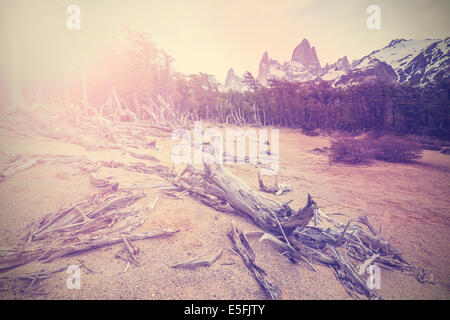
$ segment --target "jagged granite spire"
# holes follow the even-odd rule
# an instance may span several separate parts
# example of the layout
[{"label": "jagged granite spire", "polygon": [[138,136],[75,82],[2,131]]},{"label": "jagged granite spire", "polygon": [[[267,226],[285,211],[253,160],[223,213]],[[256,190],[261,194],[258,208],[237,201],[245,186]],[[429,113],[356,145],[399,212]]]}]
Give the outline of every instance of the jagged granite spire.
[{"label": "jagged granite spire", "polygon": [[263,55],[259,65],[259,69],[257,77],[257,79],[263,86],[267,86],[267,76],[270,66],[269,67],[270,62],[269,58],[268,53],[266,50]]},{"label": "jagged granite spire", "polygon": [[233,68],[230,68],[227,74],[227,76],[225,82],[225,86],[226,88],[239,91],[240,90],[242,90],[243,84],[241,78],[235,74]]},{"label": "jagged granite spire", "polygon": [[315,47],[311,48],[310,44],[307,39],[303,39],[303,41],[295,48],[293,52],[291,61],[294,61],[300,63],[307,69],[314,73],[319,72],[321,68],[319,60],[316,53]]}]

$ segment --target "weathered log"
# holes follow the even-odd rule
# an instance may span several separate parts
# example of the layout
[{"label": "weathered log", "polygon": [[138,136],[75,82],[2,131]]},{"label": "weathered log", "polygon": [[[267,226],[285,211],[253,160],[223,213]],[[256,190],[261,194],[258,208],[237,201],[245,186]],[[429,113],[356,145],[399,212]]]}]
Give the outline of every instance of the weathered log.
[{"label": "weathered log", "polygon": [[[298,211],[294,211],[288,204],[283,204],[266,197],[252,189],[243,181],[226,170],[222,165],[217,164],[214,169],[211,164],[205,163],[204,170],[197,169],[189,165],[185,168],[178,178],[172,181],[173,184],[181,188],[189,191],[199,196],[207,204],[213,207],[217,205],[223,211],[223,204],[227,203],[233,208],[239,212],[251,217],[256,224],[267,231],[278,234],[291,234],[296,228],[301,229],[307,225],[315,213],[317,206],[309,194],[306,206]],[[214,201],[210,196],[216,197]]]},{"label": "weathered log", "polygon": [[307,225],[313,216],[317,206],[309,194],[306,206],[302,209],[296,212],[288,204],[283,204],[259,194],[248,186],[245,182],[230,173],[221,165],[217,164],[215,169],[210,164],[206,163],[203,175],[204,180],[215,188],[206,190],[229,203],[231,207],[249,216],[263,229],[276,234],[282,234],[284,229],[285,234],[290,234],[297,228],[302,229]]}]

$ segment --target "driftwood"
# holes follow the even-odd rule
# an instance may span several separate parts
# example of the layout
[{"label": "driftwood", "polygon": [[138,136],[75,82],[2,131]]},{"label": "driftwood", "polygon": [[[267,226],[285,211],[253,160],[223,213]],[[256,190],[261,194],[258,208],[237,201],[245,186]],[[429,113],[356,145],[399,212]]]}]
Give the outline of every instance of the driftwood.
[{"label": "driftwood", "polygon": [[85,157],[78,157],[63,155],[51,155],[48,154],[44,155],[17,155],[12,158],[7,165],[2,171],[0,175],[0,182],[17,173],[31,168],[37,165],[44,164],[71,164],[82,165],[82,166],[91,164],[91,161]]},{"label": "driftwood", "polygon": [[[149,212],[156,206],[157,197],[150,204],[146,201],[144,193],[131,190],[118,190],[111,194],[111,190],[86,199],[75,204],[50,213],[31,223],[23,230],[23,234],[18,238],[8,250],[2,250],[0,257],[0,272],[35,261],[48,262],[65,255],[90,250],[123,242],[138,264],[135,254],[139,250],[130,242],[132,241],[173,234],[178,231],[168,230],[157,230],[141,234],[131,232],[144,223]],[[141,200],[138,205],[137,200]]]},{"label": "driftwood", "polygon": [[[292,264],[302,261],[315,270],[314,262],[333,268],[338,280],[352,297],[380,298],[378,294],[367,287],[362,274],[371,263],[390,270],[404,271],[414,275],[419,282],[432,282],[433,278],[422,269],[409,262],[371,225],[366,217],[360,217],[343,224],[320,211],[317,204],[309,194],[305,207],[297,211],[293,210],[288,203],[281,203],[259,193],[226,170],[223,166],[206,163],[202,170],[189,166],[178,176],[172,169],[162,165],[149,166],[143,163],[127,164],[115,161],[104,161],[94,162],[82,157],[51,155],[14,157],[0,175],[0,182],[14,174],[43,163],[56,164],[73,164],[86,169],[85,173],[94,174],[100,167],[119,168],[145,174],[156,174],[171,181],[176,188],[176,197],[181,197],[189,193],[211,207],[222,211],[233,210],[251,218],[262,230],[260,241],[271,242]],[[23,233],[11,247],[0,249],[0,272],[38,260],[46,262],[66,255],[120,243],[124,245],[121,256],[128,254],[126,270],[132,262],[138,264],[137,249],[131,241],[159,236],[175,234],[174,230],[159,230],[144,234],[131,233],[144,221],[148,212],[153,206],[137,203],[146,196],[136,190],[115,190],[108,188],[105,192],[68,207],[62,208],[35,221],[26,227]],[[129,149],[147,149],[156,146],[145,137],[169,136],[175,126],[179,128],[190,125],[189,119],[195,120],[198,115],[178,115],[168,101],[160,101],[161,108],[154,102],[149,106],[142,106],[136,115],[132,115],[130,109],[108,113],[108,105],[100,112],[88,105],[83,115],[73,108],[61,111],[66,121],[57,121],[55,128],[37,120],[19,127],[22,134],[32,137],[37,135],[74,143],[88,149],[114,148],[144,161],[159,162],[152,155],[133,152]],[[274,284],[268,281],[265,272],[255,264],[255,256],[245,234],[233,226],[228,234],[234,250],[242,259],[269,298],[280,298],[281,290]],[[272,187],[268,187],[259,179],[262,191],[278,195],[282,187],[277,183]],[[231,114],[235,123],[246,123],[239,110]],[[190,260],[185,265],[203,265],[215,260]],[[322,220],[331,223],[335,228],[322,228],[317,225]],[[95,138],[95,144],[80,138],[88,135]],[[120,104],[120,98],[115,95],[116,103]],[[314,217],[314,226],[309,225]],[[119,118],[126,118],[127,123]],[[99,185],[104,182],[96,181]]]},{"label": "driftwood", "polygon": [[20,172],[32,167],[42,162],[42,158],[36,158],[22,157],[18,156],[20,157],[15,157],[11,162],[10,160],[10,165],[4,169],[0,175],[0,182],[5,180],[8,177],[18,172]]},{"label": "driftwood", "polygon": [[91,173],[89,176],[91,184],[99,188],[110,188],[113,190],[117,190],[119,186],[119,183],[112,178],[114,177],[103,177],[96,173]]},{"label": "driftwood", "polygon": [[379,299],[380,298],[376,292],[368,287],[365,280],[355,269],[352,265],[349,260],[342,256],[334,247],[327,244],[327,248],[331,253],[331,255],[334,259],[335,263],[331,264],[331,266],[335,272],[338,279],[344,286],[347,292],[352,296],[358,298],[352,293],[357,292],[371,298]]},{"label": "driftwood", "polygon": [[220,249],[215,255],[208,258],[207,258],[203,256],[197,256],[192,258],[185,262],[178,263],[174,265],[172,265],[172,268],[195,268],[201,266],[206,266],[208,267],[212,265],[221,255],[224,249]]},{"label": "driftwood", "polygon": [[[118,149],[138,159],[160,162],[154,156],[147,154],[132,151],[128,148],[143,149],[156,149],[156,140],[148,137],[170,137],[175,128],[187,128],[193,126],[188,120],[188,116],[176,110],[171,101],[166,101],[159,97],[157,103],[153,102],[151,106],[145,106],[136,102],[136,111],[122,107],[120,97],[113,91],[114,103],[109,103],[96,107],[87,104],[82,101],[79,107],[74,105],[59,105],[58,109],[42,108],[39,113],[28,113],[23,117],[10,117],[0,125],[32,139],[45,137],[79,145],[88,150],[111,148]],[[0,180],[5,179],[9,173],[4,171],[0,176]],[[22,163],[23,168],[27,167],[28,163]],[[31,166],[35,160],[29,160]]]},{"label": "driftwood", "polygon": [[[331,215],[344,215],[340,213],[324,214],[309,194],[306,207],[296,212],[287,204],[283,204],[259,194],[220,165],[214,166],[206,162],[203,170],[188,165],[183,172],[172,180],[179,192],[186,191],[206,204],[220,211],[234,210],[251,218],[264,231],[253,233],[260,237],[260,241],[270,242],[289,262],[296,263],[301,260],[316,271],[314,263],[319,263],[333,269],[338,280],[352,297],[358,298],[361,294],[370,299],[381,299],[378,293],[368,287],[362,273],[372,264],[390,270],[412,273],[421,282],[433,282],[433,277],[406,260],[401,253],[382,237],[365,216],[350,220],[345,224],[333,219]],[[245,236],[233,226],[228,234],[234,246],[241,246],[240,255],[270,298],[279,297],[278,288],[272,293],[272,284],[267,284],[263,273],[254,264],[254,255]],[[318,226],[319,222],[324,220],[335,227],[324,229]],[[309,225],[313,217],[314,226]],[[354,267],[359,264],[359,271]]]},{"label": "driftwood", "polygon": [[139,265],[139,263],[136,257],[136,255],[141,251],[136,247],[127,239],[125,235],[122,235],[122,239],[125,245],[125,246],[131,257],[133,262],[138,265]]},{"label": "driftwood", "polygon": [[119,150],[126,154],[128,154],[133,157],[138,159],[151,161],[156,162],[160,162],[156,157],[149,154],[145,154],[137,153],[125,147],[119,145],[119,146],[112,145],[110,148]]},{"label": "driftwood", "polygon": [[92,232],[96,230],[104,229],[109,226],[112,221],[116,223],[133,215],[137,215],[140,213],[132,209],[126,214],[118,210],[127,207],[138,200],[144,198],[145,194],[141,192],[137,193],[126,190],[120,190],[113,194],[100,194],[96,197],[90,198],[73,205],[48,214],[32,223],[25,228],[24,235],[18,239],[29,242],[46,239],[57,233],[61,234],[64,233],[76,234],[88,231]]},{"label": "driftwood", "polygon": [[[66,255],[80,252],[99,248],[112,245],[119,243],[123,241],[123,235],[119,236],[104,238],[92,238],[82,242],[48,250],[45,250],[45,253],[39,257],[39,260],[45,262],[49,262],[55,259]],[[133,241],[141,240],[146,239],[163,236],[169,236],[179,231],[171,230],[157,230],[153,231],[140,234],[126,234],[128,240]]]},{"label": "driftwood", "polygon": [[247,268],[249,269],[253,276],[260,285],[264,291],[267,297],[271,299],[280,299],[282,293],[280,289],[277,285],[273,283],[268,280],[266,272],[255,263],[255,255],[244,233],[243,233],[232,224],[231,223],[231,227],[227,234],[231,241],[233,246],[232,248],[242,259]]},{"label": "driftwood", "polygon": [[[3,272],[12,268],[27,264],[37,260],[45,263],[50,262],[57,258],[65,256],[69,254],[77,253],[112,245],[120,243],[123,241],[122,235],[118,236],[111,236],[100,238],[92,238],[82,241],[77,241],[71,244],[67,245],[51,247],[42,247],[35,249],[24,249],[10,255],[4,256],[0,258],[0,272]],[[133,241],[147,239],[162,236],[169,236],[179,231],[173,230],[157,230],[140,234],[126,234],[128,240]]]},{"label": "driftwood", "polygon": [[[52,165],[59,164],[75,166],[79,169],[79,174],[89,174],[91,183],[95,186],[101,188],[109,187],[114,190],[118,188],[118,183],[111,177],[103,177],[95,173],[102,167],[113,168],[122,168],[129,171],[148,174],[156,174],[162,177],[166,178],[177,175],[168,167],[160,164],[151,166],[141,162],[126,164],[119,161],[93,161],[85,157],[81,157],[66,155],[17,155],[12,158],[0,174],[0,183],[13,175],[38,165],[47,164]],[[150,160],[159,163],[159,159],[154,160],[152,155],[143,155],[141,158],[145,160]]]},{"label": "driftwood", "polygon": [[[18,290],[21,295],[34,294],[46,294],[43,292],[37,292],[36,290],[43,286],[36,287],[37,283],[43,280],[50,278],[54,274],[63,271],[67,269],[67,267],[64,267],[49,271],[43,269],[39,271],[22,274],[12,274],[0,275],[0,281],[5,288],[7,283],[10,283],[11,290],[18,289],[16,288],[22,286],[22,288]],[[31,291],[35,288],[35,291]]]},{"label": "driftwood", "polygon": [[129,241],[125,235],[122,235],[122,239],[124,244],[124,248],[123,248],[118,252],[115,254],[115,258],[118,258],[123,260],[127,262],[127,267],[129,264],[133,264],[139,267],[140,263],[137,258],[137,255],[140,251],[140,249],[136,247],[133,243]]},{"label": "driftwood", "polygon": [[307,225],[313,216],[317,207],[309,194],[306,206],[298,211],[294,211],[288,204],[283,204],[269,198],[263,196],[252,189],[240,179],[228,172],[222,165],[218,165],[214,168],[206,163],[203,171],[188,165],[178,178],[173,181],[174,185],[178,186],[191,192],[202,198],[206,198],[211,201],[206,200],[213,207],[221,204],[226,203],[236,210],[251,217],[255,223],[265,230],[278,234],[290,234],[297,228],[302,228]]},{"label": "driftwood", "polygon": [[[281,237],[265,232],[253,232],[248,234],[259,237],[259,241],[269,242],[290,262],[304,261],[316,271],[312,263],[317,262],[333,269],[338,280],[352,297],[357,298],[362,295],[370,299],[381,299],[378,293],[369,287],[363,277],[368,266],[373,264],[392,271],[396,270],[404,272],[409,272],[416,277],[419,282],[426,282],[433,283],[433,276],[425,273],[423,269],[415,266],[404,259],[401,254],[386,241],[375,231],[375,235],[368,233],[358,226],[353,226],[350,232],[346,233],[350,223],[335,230],[308,226],[301,230],[297,230],[289,237],[289,243]],[[371,226],[366,217],[361,217],[352,221],[367,226]],[[359,271],[353,266],[360,262]]]},{"label": "driftwood", "polygon": [[61,267],[63,268],[54,269],[56,270],[47,271],[43,269],[39,271],[35,272],[28,273],[16,275],[12,274],[0,275],[0,280],[9,279],[34,280],[32,279],[45,279],[50,278],[52,274],[60,272],[67,269],[67,267]]},{"label": "driftwood", "polygon": [[278,174],[275,175],[275,182],[273,186],[266,186],[263,181],[261,177],[260,171],[258,169],[258,180],[260,188],[261,191],[272,194],[279,195],[288,192],[292,190],[292,187],[288,185],[284,184],[279,184],[278,181]]}]

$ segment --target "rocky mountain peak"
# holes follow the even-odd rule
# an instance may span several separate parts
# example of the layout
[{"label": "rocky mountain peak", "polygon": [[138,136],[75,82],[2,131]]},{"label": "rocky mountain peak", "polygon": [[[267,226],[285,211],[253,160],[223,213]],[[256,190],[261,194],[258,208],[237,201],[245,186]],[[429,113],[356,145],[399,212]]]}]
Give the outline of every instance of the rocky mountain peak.
[{"label": "rocky mountain peak", "polygon": [[230,68],[227,74],[227,76],[225,82],[225,87],[230,89],[237,90],[241,90],[242,88],[242,81],[235,73],[233,69],[234,68]]},{"label": "rocky mountain peak", "polygon": [[265,51],[261,60],[261,63],[267,63],[269,62],[269,58],[268,53],[269,52]]},{"label": "rocky mountain peak", "polygon": [[347,56],[345,56],[339,59],[338,60],[336,64],[337,68],[339,68],[341,70],[348,71],[350,68],[350,64],[348,60]]},{"label": "rocky mountain peak", "polygon": [[[303,82],[317,80],[330,81],[335,87],[345,87],[375,80],[388,83],[397,83],[421,87],[434,85],[450,79],[450,36],[445,39],[432,39],[416,40],[394,39],[386,46],[350,63],[346,56],[338,59],[335,63],[329,64],[321,68],[316,52],[307,39],[303,39],[293,52],[291,61],[281,64],[276,60],[270,58],[268,52],[264,52],[259,64],[259,70],[257,79],[262,85],[267,87],[271,79],[280,80],[286,80],[292,82]],[[230,73],[230,79],[234,75],[234,71]]]},{"label": "rocky mountain peak", "polygon": [[279,63],[275,60],[269,59],[269,56],[267,51],[265,51],[263,55],[259,65],[259,69],[257,79],[259,82],[265,86],[267,86],[268,76],[269,70],[271,69],[271,65],[279,65]]},{"label": "rocky mountain peak", "polygon": [[307,39],[303,39],[301,43],[295,48],[293,52],[291,61],[300,63],[307,69],[313,72],[318,72],[321,68],[319,60],[316,53],[315,47],[311,47]]},{"label": "rocky mountain peak", "polygon": [[230,68],[227,74],[227,79],[230,77],[235,76],[234,69],[232,68]]},{"label": "rocky mountain peak", "polygon": [[392,47],[398,44],[399,43],[406,41],[408,40],[405,39],[395,39],[393,40],[389,43],[387,47]]}]

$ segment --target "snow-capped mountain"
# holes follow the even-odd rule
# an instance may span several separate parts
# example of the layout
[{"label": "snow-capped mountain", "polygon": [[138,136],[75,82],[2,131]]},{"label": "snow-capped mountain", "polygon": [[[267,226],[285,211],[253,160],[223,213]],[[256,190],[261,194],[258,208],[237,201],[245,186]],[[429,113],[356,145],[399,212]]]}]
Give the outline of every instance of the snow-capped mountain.
[{"label": "snow-capped mountain", "polygon": [[402,84],[408,84],[414,86],[424,86],[431,85],[436,82],[449,78],[450,74],[450,55],[449,51],[450,43],[450,36],[444,40],[429,39],[423,40],[413,40],[397,39],[390,42],[388,46],[380,50],[375,51],[356,62],[352,69],[364,69],[371,65],[374,61],[378,60],[386,63],[394,69],[398,77],[397,81]]},{"label": "snow-capped mountain", "polygon": [[347,57],[345,56],[341,58],[335,63],[330,65],[328,63],[319,73],[319,78],[323,80],[333,80],[339,77],[340,76],[347,74],[351,67]]},{"label": "snow-capped mountain", "polygon": [[[336,63],[322,67],[318,59],[315,48],[305,39],[294,49],[291,60],[282,64],[275,60],[269,58],[268,52],[264,53],[259,65],[257,80],[264,86],[268,86],[270,79],[281,79],[294,82],[301,82],[313,80],[321,80],[330,81],[333,87],[346,87],[350,85],[356,85],[368,81],[378,81],[416,86],[430,86],[450,78],[450,37],[443,40],[436,39],[414,40],[397,39],[390,42],[386,47],[375,51],[351,64],[345,56],[339,59]],[[230,81],[230,86],[225,87],[232,89],[237,81]]]},{"label": "snow-capped mountain", "polygon": [[[388,64],[386,62],[375,59],[372,59],[368,64],[363,67],[353,68],[350,69],[346,72],[331,80],[334,87],[339,88],[343,88],[358,85],[362,83],[371,83],[379,82],[395,84],[397,83],[398,76],[395,70]],[[334,75],[338,73],[334,73]]]}]

